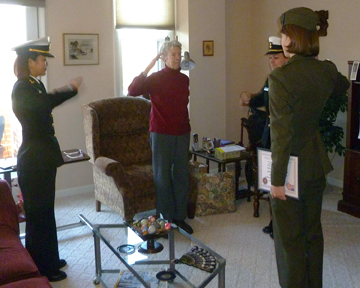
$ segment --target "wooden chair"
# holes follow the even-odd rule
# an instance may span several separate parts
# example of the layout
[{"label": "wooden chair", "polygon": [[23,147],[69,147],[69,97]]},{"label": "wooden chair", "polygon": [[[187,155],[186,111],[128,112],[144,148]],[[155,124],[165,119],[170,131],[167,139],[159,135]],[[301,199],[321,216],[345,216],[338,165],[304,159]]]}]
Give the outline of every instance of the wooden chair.
[{"label": "wooden chair", "polygon": [[[261,134],[259,137],[259,127],[254,128],[254,125],[261,125],[262,121],[257,121],[253,119],[255,113],[259,113],[258,111],[254,111],[254,109],[249,109],[248,117],[246,119],[245,117],[241,118],[241,127],[240,140],[239,145],[246,147],[246,150],[251,154],[251,160],[246,162],[245,173],[246,179],[248,183],[248,187],[254,186],[254,193],[253,191],[254,199],[254,204],[253,202],[254,210],[253,217],[259,217],[259,210],[260,204],[259,200],[264,200],[269,201],[269,197],[265,196],[268,192],[258,191],[257,174],[257,148],[262,147],[261,140]],[[245,145],[244,140],[244,131],[246,131],[248,135],[248,143],[249,144]],[[265,124],[264,122],[263,128]],[[256,131],[253,130],[256,129]]]}]

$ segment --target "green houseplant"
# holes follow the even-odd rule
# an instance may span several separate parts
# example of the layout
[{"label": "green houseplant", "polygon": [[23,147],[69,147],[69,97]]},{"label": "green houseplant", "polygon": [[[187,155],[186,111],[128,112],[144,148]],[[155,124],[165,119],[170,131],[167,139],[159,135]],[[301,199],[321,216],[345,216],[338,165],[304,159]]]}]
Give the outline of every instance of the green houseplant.
[{"label": "green houseplant", "polygon": [[341,95],[337,95],[333,93],[327,101],[323,110],[320,120],[320,130],[325,145],[326,151],[332,153],[336,153],[340,156],[343,156],[345,153],[345,147],[341,143],[344,136],[344,132],[343,128],[335,125],[336,118],[339,111],[343,112],[347,111],[347,107],[348,97],[347,93]]}]

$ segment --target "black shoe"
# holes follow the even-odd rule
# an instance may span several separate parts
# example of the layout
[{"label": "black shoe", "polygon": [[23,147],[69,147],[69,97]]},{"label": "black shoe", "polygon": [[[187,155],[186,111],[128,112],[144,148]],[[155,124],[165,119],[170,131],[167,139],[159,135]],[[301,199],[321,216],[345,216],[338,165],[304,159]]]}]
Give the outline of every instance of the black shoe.
[{"label": "black shoe", "polygon": [[272,220],[271,220],[268,226],[265,226],[262,231],[265,233],[270,234],[274,231],[273,230]]},{"label": "black shoe", "polygon": [[272,233],[272,227],[269,226],[265,226],[262,230],[263,232],[268,234]]},{"label": "black shoe", "polygon": [[273,240],[274,238],[273,232],[272,231],[271,233],[269,233],[270,236]]},{"label": "black shoe", "polygon": [[64,259],[60,259],[59,262],[59,269],[60,269],[66,266],[67,264],[66,260]]},{"label": "black shoe", "polygon": [[190,225],[189,225],[183,220],[179,220],[173,219],[173,223],[175,224],[189,234],[192,234],[193,232],[193,230]]},{"label": "black shoe", "polygon": [[59,270],[56,274],[50,275],[44,275],[47,277],[50,282],[57,282],[65,279],[66,277],[67,279],[67,274],[64,272]]}]

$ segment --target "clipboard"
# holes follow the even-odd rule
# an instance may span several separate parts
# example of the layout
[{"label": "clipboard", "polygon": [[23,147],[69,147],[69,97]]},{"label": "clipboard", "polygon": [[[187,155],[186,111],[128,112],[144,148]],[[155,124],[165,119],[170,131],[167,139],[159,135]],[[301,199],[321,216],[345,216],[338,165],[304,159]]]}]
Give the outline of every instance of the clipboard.
[{"label": "clipboard", "polygon": [[[263,191],[270,192],[271,184],[271,171],[272,163],[271,152],[269,149],[257,148],[258,180],[258,189]],[[298,156],[290,156],[288,167],[287,174],[284,187],[285,187],[285,195],[291,197],[295,199],[299,199],[299,162]]]}]

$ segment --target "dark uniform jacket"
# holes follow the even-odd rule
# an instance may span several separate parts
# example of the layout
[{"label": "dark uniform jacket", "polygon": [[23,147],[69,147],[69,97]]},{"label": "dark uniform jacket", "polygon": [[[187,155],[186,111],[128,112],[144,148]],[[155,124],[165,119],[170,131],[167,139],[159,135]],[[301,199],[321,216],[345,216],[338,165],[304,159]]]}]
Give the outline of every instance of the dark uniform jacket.
[{"label": "dark uniform jacket", "polygon": [[266,108],[265,113],[265,118],[266,117],[261,138],[261,141],[262,147],[266,148],[270,148],[270,131],[269,104],[269,88],[268,79],[267,79],[263,87],[259,93],[255,95],[251,98],[249,103],[249,107],[255,109],[260,107],[264,107]]},{"label": "dark uniform jacket", "polygon": [[71,91],[70,88],[55,90],[51,93],[47,93],[44,85],[31,78],[19,80],[15,83],[12,94],[12,104],[14,113],[22,125],[22,132],[23,140],[17,156],[18,168],[20,170],[28,168],[41,170],[51,168],[58,167],[63,164],[63,160],[58,142],[55,136],[52,113],[52,109],[67,100],[76,95],[77,91]]},{"label": "dark uniform jacket", "polygon": [[324,106],[327,100],[332,93],[336,95],[343,95],[349,87],[349,82],[346,77],[339,73],[335,65],[329,61],[321,61],[311,57],[306,57],[295,55],[284,66],[274,69],[269,77],[270,112],[271,122],[270,126],[271,136],[272,163],[271,180],[272,185],[279,186],[283,186],[285,182],[289,157],[291,154],[299,156],[299,181],[315,180],[328,173],[333,169],[325,149],[319,129],[319,120]]}]

